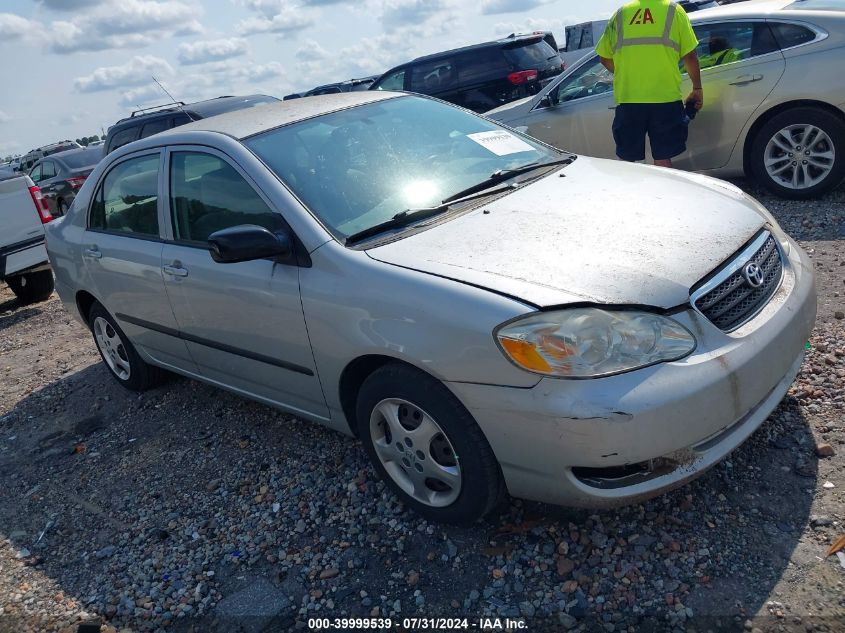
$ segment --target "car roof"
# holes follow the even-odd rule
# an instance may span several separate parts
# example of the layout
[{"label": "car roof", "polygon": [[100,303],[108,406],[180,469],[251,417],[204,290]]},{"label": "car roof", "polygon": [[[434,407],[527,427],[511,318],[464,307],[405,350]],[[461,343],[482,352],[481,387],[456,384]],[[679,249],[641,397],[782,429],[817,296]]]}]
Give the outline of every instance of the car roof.
[{"label": "car roof", "polygon": [[356,106],[402,96],[403,93],[380,91],[365,91],[363,92],[349,92],[316,96],[305,99],[295,99],[227,112],[207,119],[203,119],[159,133],[149,139],[153,141],[166,141],[166,137],[193,131],[205,131],[222,133],[240,140],[266,130],[333,112]]},{"label": "car roof", "polygon": [[198,115],[203,118],[215,116],[221,113],[227,112],[238,106],[257,99],[277,99],[269,95],[259,94],[231,96],[222,96],[215,98],[187,104],[163,104],[160,109],[123,118],[110,127],[109,132],[116,131],[120,127],[125,127],[133,122],[144,122],[157,117],[165,117],[181,111]]},{"label": "car roof", "polygon": [[745,0],[745,1],[708,8],[692,12],[689,15],[691,22],[716,18],[749,18],[767,16],[778,13],[795,2],[793,0]]}]

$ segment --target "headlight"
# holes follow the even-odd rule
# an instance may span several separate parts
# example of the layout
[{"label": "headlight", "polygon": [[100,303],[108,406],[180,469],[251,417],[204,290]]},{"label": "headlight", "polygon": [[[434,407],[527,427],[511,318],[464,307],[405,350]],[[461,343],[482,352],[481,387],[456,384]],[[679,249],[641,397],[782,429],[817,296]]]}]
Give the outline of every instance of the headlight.
[{"label": "headlight", "polygon": [[691,353],[697,345],[692,334],[678,322],[660,315],[639,311],[608,310],[595,308],[574,308],[560,311],[534,314],[502,325],[495,332],[496,339],[506,356],[519,367],[538,374],[569,378],[593,378],[626,372],[658,363],[681,359]]}]

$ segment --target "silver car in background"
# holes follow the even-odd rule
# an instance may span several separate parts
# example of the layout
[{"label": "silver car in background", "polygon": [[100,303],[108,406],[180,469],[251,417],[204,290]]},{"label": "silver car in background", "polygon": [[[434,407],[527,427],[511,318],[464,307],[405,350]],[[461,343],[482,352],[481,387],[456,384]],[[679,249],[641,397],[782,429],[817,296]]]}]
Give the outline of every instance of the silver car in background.
[{"label": "silver car in background", "polygon": [[[705,105],[689,126],[688,152],[673,160],[674,167],[720,177],[750,175],[778,196],[801,199],[818,196],[838,186],[845,176],[845,74],[841,68],[845,53],[845,3],[841,0],[753,0],[689,14],[699,42],[698,52],[701,63]],[[614,116],[613,79],[593,51],[534,97],[515,102],[488,112],[488,116],[557,147],[596,157],[616,158],[611,128]],[[685,74],[682,91],[687,94],[692,86]]]},{"label": "silver car in background", "polygon": [[702,176],[565,154],[459,108],[422,96],[367,92],[294,100],[205,119],[128,145],[106,157],[86,181],[67,216],[47,226],[49,251],[64,306],[90,328],[105,364],[120,384],[136,390],[151,387],[164,369],[210,383],[360,438],[378,473],[408,505],[432,520],[469,523],[491,511],[505,493],[546,502],[598,507],[636,501],[680,485],[703,472],[744,441],[778,404],[799,370],[816,307],[812,265],[762,205],[729,184]]}]

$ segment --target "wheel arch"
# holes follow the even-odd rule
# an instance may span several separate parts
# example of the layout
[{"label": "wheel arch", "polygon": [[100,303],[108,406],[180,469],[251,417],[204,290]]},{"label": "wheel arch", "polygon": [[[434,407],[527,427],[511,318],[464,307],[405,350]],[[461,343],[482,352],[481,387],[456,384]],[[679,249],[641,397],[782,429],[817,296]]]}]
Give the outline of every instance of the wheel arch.
[{"label": "wheel arch", "polygon": [[77,308],[82,319],[88,325],[90,311],[92,307],[98,300],[90,293],[84,290],[79,290],[76,295],[76,302]]},{"label": "wheel arch", "polygon": [[761,128],[774,117],[789,110],[809,107],[816,108],[832,114],[845,123],[845,113],[839,108],[826,102],[809,99],[802,99],[785,102],[774,106],[765,112],[755,120],[745,138],[743,149],[743,169],[747,177],[753,177],[753,172],[751,168],[751,153],[754,142]]},{"label": "wheel arch", "polygon": [[356,413],[357,403],[357,396],[361,387],[367,378],[380,368],[388,364],[401,364],[427,374],[436,380],[440,379],[424,369],[399,358],[381,354],[368,354],[356,358],[348,363],[341,373],[339,383],[339,396],[340,404],[350,430],[354,436],[358,438],[358,426]]}]

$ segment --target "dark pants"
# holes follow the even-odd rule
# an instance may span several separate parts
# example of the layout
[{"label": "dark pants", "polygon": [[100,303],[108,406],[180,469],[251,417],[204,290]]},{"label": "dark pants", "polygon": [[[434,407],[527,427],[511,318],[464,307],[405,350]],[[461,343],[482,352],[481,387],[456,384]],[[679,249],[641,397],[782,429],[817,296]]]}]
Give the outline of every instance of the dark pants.
[{"label": "dark pants", "polygon": [[656,160],[667,160],[686,152],[689,120],[686,116],[683,101],[666,103],[625,103],[617,106],[612,129],[616,146],[617,157],[625,161],[639,161],[645,159],[645,138],[648,134],[651,147],[652,157]]}]

